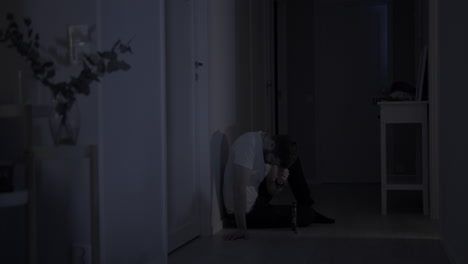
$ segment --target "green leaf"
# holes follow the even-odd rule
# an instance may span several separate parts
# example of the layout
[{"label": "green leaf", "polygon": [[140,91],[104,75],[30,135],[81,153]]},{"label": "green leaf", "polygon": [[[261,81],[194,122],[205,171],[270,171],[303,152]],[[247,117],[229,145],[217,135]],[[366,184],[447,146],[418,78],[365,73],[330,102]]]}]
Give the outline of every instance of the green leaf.
[{"label": "green leaf", "polygon": [[73,78],[71,82],[73,87],[74,87],[77,92],[85,95],[89,95],[90,93],[90,86],[89,82],[82,80],[74,78]]},{"label": "green leaf", "polygon": [[52,87],[53,85],[46,79],[42,79],[41,83],[45,86],[48,87]]},{"label": "green leaf", "polygon": [[105,63],[102,61],[100,61],[97,66],[97,69],[98,73],[102,74],[105,73],[106,69]]},{"label": "green leaf", "polygon": [[25,25],[29,27],[30,26],[32,22],[30,18],[25,18],[24,21]]},{"label": "green leaf", "polygon": [[80,74],[79,78],[84,81],[90,82],[91,81],[99,81],[97,74],[90,70],[92,69],[89,68],[84,68]]},{"label": "green leaf", "polygon": [[115,50],[117,47],[121,42],[120,40],[117,40],[115,44],[113,46],[111,50],[113,51],[111,52],[115,52]]},{"label": "green leaf", "polygon": [[85,58],[87,62],[93,66],[96,66],[96,64],[93,60],[89,55],[84,55]]},{"label": "green leaf", "polygon": [[129,53],[133,54],[133,52],[130,46],[122,44],[119,47],[121,53],[125,53],[129,52]]},{"label": "green leaf", "polygon": [[65,82],[61,82],[55,85],[57,89],[57,90],[62,92],[66,90],[67,88],[67,83]]},{"label": "green leaf", "polygon": [[60,115],[65,115],[67,111],[67,107],[68,108],[66,103],[60,102],[58,103],[57,104],[55,108],[56,113],[58,113]]},{"label": "green leaf", "polygon": [[118,65],[119,69],[120,69],[124,71],[128,71],[131,67],[129,64],[124,61],[119,61],[118,63],[119,67]]},{"label": "green leaf", "polygon": [[49,67],[53,67],[54,63],[51,61],[47,61],[49,62],[44,63],[43,67],[47,67],[45,68]]},{"label": "green leaf", "polygon": [[63,97],[69,101],[75,101],[75,94],[73,90],[71,89],[66,88],[66,89],[61,90],[61,93]]},{"label": "green leaf", "polygon": [[70,84],[70,86],[74,88],[76,90],[77,90],[80,84],[80,80],[74,77],[71,77]]},{"label": "green leaf", "polygon": [[29,52],[28,56],[33,62],[34,60],[34,64],[39,66],[40,62],[39,64],[39,59],[40,55],[39,54],[36,50],[32,49],[30,49]]},{"label": "green leaf", "polygon": [[47,73],[46,78],[53,78],[56,74],[55,70],[51,69],[53,70],[49,70]]},{"label": "green leaf", "polygon": [[110,73],[115,72],[113,71],[118,71],[119,69],[119,64],[117,60],[110,60],[107,65],[107,72]]},{"label": "green leaf", "polygon": [[66,91],[67,85],[68,84],[64,82],[60,82],[60,83],[53,85],[50,86],[51,89],[54,95],[55,96],[56,96],[60,93],[63,93],[65,89]]},{"label": "green leaf", "polygon": [[114,52],[100,52],[98,53],[100,57],[105,58],[111,60],[113,60],[117,58],[117,54]]}]

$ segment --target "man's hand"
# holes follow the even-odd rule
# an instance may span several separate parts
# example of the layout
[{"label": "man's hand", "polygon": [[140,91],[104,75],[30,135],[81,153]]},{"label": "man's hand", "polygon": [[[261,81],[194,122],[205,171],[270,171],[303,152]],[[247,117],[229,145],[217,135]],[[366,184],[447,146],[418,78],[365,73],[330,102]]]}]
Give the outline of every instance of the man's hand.
[{"label": "man's hand", "polygon": [[247,236],[247,231],[242,229],[239,229],[234,232],[226,235],[224,237],[225,240],[231,240],[244,239],[248,239]]},{"label": "man's hand", "polygon": [[280,175],[279,173],[277,180],[279,185],[280,184],[284,184],[287,180],[289,176],[289,170],[286,168],[282,169],[280,169]]}]

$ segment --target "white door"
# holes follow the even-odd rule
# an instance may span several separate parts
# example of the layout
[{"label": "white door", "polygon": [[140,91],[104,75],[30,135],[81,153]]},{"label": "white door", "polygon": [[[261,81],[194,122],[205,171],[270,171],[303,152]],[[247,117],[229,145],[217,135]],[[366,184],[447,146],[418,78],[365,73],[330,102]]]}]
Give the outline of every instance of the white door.
[{"label": "white door", "polygon": [[325,0],[318,5],[316,26],[317,34],[316,61],[316,94],[315,103],[316,125],[316,163],[317,175],[322,182],[376,182],[380,181],[379,138],[379,131],[378,108],[373,102],[373,98],[379,96],[381,92],[389,83],[388,29],[388,6],[383,3],[352,4],[347,1],[340,3],[331,3]]},{"label": "white door", "polygon": [[168,227],[168,248],[170,252],[200,235],[200,209],[199,180],[198,169],[196,160],[198,149],[196,142],[197,128],[196,82],[195,48],[194,11],[194,0],[167,0],[166,5],[166,62],[167,104],[167,157]]}]

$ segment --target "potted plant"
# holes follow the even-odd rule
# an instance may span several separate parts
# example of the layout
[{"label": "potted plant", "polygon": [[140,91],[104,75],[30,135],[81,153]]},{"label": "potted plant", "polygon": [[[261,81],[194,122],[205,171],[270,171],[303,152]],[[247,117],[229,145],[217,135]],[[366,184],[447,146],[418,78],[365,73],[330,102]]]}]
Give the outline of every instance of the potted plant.
[{"label": "potted plant", "polygon": [[9,48],[13,48],[22,56],[26,58],[28,64],[31,68],[34,78],[50,89],[55,102],[54,115],[49,118],[49,124],[52,136],[55,144],[61,144],[72,145],[76,144],[80,128],[79,113],[77,106],[77,94],[89,95],[91,90],[91,85],[95,82],[99,82],[104,75],[119,71],[127,71],[132,67],[123,60],[119,59],[119,55],[132,52],[130,45],[130,41],[125,44],[118,39],[110,50],[85,55],[78,75],[74,76],[70,76],[68,80],[60,81],[55,80],[57,69],[56,63],[51,60],[45,59],[40,49],[40,35],[33,30],[31,18],[24,18],[21,26],[16,20],[13,14],[9,13],[6,17],[7,25],[5,29],[0,29],[0,42],[7,44]]}]

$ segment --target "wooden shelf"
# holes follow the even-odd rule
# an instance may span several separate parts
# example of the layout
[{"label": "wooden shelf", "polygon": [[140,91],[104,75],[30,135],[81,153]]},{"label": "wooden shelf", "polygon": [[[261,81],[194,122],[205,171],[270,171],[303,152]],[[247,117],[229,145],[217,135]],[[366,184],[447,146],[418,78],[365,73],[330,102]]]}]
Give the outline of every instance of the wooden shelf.
[{"label": "wooden shelf", "polygon": [[28,202],[28,192],[26,191],[14,191],[16,192],[12,192],[0,193],[0,207],[13,207],[26,205]]}]

